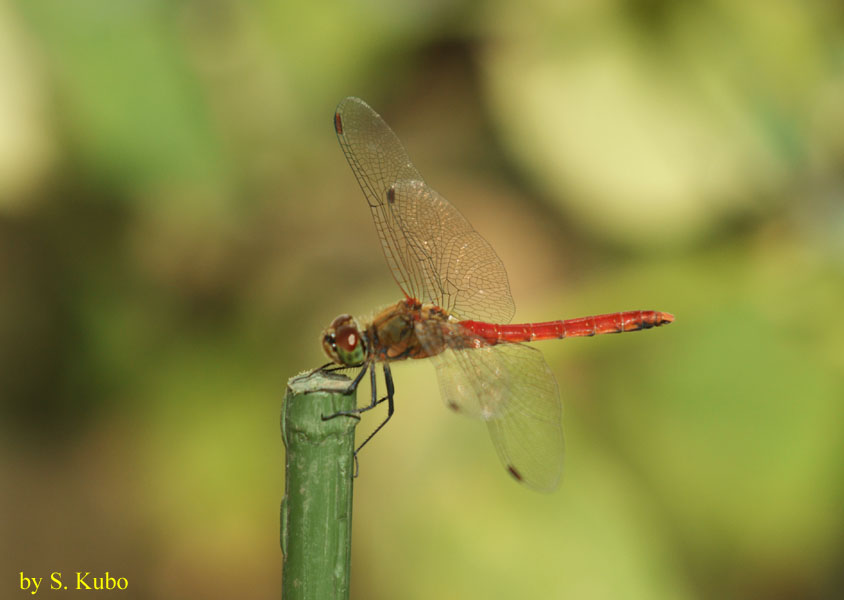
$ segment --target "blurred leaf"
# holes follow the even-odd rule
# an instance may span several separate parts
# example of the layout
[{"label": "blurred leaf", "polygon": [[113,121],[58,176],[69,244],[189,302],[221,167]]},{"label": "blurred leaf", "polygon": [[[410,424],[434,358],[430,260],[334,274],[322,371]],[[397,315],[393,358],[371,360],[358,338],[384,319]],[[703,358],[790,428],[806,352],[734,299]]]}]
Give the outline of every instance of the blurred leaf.
[{"label": "blurred leaf", "polygon": [[227,180],[224,157],[206,102],[186,60],[178,32],[174,9],[169,3],[153,0],[144,2],[87,0],[70,3],[34,0],[19,4],[33,30],[43,42],[48,64],[56,78],[61,105],[68,127],[79,144],[83,162],[102,176],[135,181],[140,187],[194,184],[219,189]]},{"label": "blurred leaf", "polygon": [[55,150],[46,117],[47,105],[43,74],[39,71],[40,64],[33,52],[31,41],[27,39],[17,17],[5,2],[0,7],[0,79],[5,83],[0,88],[0,189],[0,212],[18,206],[26,197],[26,192],[35,187],[51,163]]},{"label": "blurred leaf", "polygon": [[775,192],[806,164],[810,120],[820,89],[844,75],[839,65],[828,59],[818,33],[823,13],[806,8],[774,10],[761,3],[740,6],[667,5],[658,24],[608,17],[604,4],[583,8],[566,21],[550,3],[534,0],[535,11],[521,12],[514,27],[503,27],[512,10],[504,3],[489,16],[491,28],[507,31],[484,55],[484,70],[492,111],[507,148],[538,187],[597,236],[640,244],[687,240],[709,232],[723,220],[768,211],[783,201]]}]

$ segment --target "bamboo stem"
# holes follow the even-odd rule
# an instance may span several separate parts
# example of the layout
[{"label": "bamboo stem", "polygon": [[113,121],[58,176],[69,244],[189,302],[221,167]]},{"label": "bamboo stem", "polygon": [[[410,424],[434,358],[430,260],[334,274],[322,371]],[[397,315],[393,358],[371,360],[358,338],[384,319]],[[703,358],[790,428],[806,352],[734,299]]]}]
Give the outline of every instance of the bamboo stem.
[{"label": "bamboo stem", "polygon": [[326,599],[349,599],[352,509],[354,432],[357,420],[345,415],[326,420],[321,417],[355,409],[355,393],[348,390],[350,380],[345,376],[318,371],[289,379],[281,420],[282,436],[286,448],[285,493],[281,508],[281,542],[283,557],[282,599],[287,600]]}]

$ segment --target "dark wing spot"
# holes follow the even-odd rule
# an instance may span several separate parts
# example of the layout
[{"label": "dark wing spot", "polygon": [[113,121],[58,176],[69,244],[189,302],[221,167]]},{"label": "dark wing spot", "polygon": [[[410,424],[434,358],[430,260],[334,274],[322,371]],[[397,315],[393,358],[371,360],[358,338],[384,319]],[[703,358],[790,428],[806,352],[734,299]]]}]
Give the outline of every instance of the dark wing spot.
[{"label": "dark wing spot", "polygon": [[392,186],[387,190],[386,195],[386,197],[389,204],[393,204],[395,201],[395,188],[396,187]]},{"label": "dark wing spot", "polygon": [[448,407],[455,412],[458,413],[460,412],[460,407],[455,403],[453,401],[449,401],[448,403]]},{"label": "dark wing spot", "polygon": [[342,135],[343,133],[343,128],[341,116],[339,113],[335,113],[334,122],[335,132],[336,130],[337,134]]},{"label": "dark wing spot", "polygon": [[507,465],[507,468],[510,473],[515,479],[519,481],[523,481],[523,477],[515,467],[511,465]]}]

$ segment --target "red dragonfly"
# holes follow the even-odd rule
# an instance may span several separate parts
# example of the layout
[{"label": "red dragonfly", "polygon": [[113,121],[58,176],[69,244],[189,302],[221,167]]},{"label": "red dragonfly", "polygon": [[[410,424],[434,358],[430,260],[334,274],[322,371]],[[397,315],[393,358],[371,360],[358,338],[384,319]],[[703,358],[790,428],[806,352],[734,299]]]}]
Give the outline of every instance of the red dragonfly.
[{"label": "red dragonfly", "polygon": [[[381,311],[367,323],[345,314],[336,317],[323,334],[323,347],[337,368],[362,367],[350,387],[354,389],[369,370],[372,392],[370,405],[331,416],[346,415],[355,417],[387,400],[387,417],[358,448],[358,452],[394,414],[394,387],[389,363],[407,359],[431,358],[437,372],[441,394],[450,409],[485,421],[495,448],[507,471],[517,480],[537,490],[551,491],[561,479],[564,446],[558,385],[542,354],[525,342],[641,330],[673,322],[671,313],[640,310],[540,323],[508,324],[516,312],[504,266],[490,245],[448,201],[425,182],[394,132],[367,103],[351,96],[338,105],[333,123],[341,146],[367,200],[388,266],[405,298]],[[375,364],[382,364],[387,395],[377,398]]]}]

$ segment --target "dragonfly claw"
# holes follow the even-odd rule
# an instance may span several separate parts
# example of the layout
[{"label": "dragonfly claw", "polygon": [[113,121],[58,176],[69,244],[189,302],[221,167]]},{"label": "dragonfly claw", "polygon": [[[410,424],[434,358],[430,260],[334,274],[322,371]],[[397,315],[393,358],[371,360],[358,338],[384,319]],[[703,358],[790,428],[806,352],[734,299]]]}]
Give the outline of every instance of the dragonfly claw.
[{"label": "dragonfly claw", "polygon": [[355,419],[359,421],[361,419],[360,415],[355,412],[351,411],[339,411],[327,416],[321,414],[321,421],[327,421],[333,419],[339,416],[347,416]]}]

